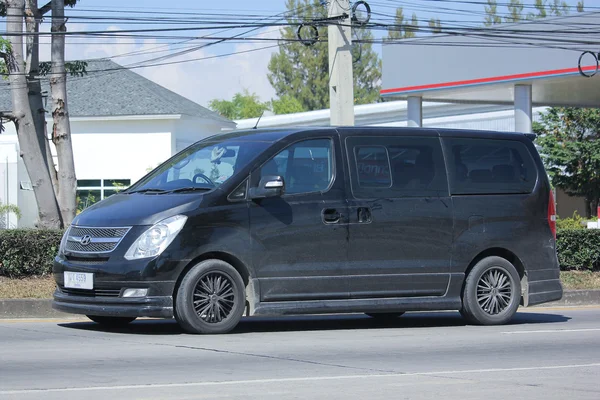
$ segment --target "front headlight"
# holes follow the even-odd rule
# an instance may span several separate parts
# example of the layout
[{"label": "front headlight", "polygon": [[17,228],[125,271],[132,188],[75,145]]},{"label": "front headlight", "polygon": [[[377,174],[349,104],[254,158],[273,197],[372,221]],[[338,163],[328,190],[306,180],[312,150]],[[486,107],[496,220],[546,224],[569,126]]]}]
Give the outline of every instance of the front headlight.
[{"label": "front headlight", "polygon": [[70,229],[70,227],[68,227],[65,231],[61,240],[58,253],[59,255],[63,255],[65,250],[66,245]]},{"label": "front headlight", "polygon": [[182,215],[178,215],[160,221],[140,235],[138,239],[134,242],[127,252],[124,257],[129,260],[139,259],[157,256],[163,252],[174,239],[183,227],[188,217]]}]

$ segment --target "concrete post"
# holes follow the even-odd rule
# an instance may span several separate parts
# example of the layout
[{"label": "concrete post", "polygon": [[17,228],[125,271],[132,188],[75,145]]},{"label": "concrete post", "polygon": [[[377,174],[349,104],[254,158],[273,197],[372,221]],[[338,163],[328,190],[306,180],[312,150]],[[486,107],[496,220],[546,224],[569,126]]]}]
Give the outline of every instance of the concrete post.
[{"label": "concrete post", "polygon": [[523,133],[532,133],[532,85],[514,85],[514,102],[515,124],[515,131]]},{"label": "concrete post", "polygon": [[422,98],[418,96],[409,96],[407,102],[407,111],[408,127],[422,127]]},{"label": "concrete post", "polygon": [[330,80],[329,84],[330,102],[330,124],[333,126],[354,126],[354,121],[353,63],[352,57],[351,22],[349,0],[338,0],[329,2],[328,15],[329,18],[341,17],[345,12],[349,17],[342,20],[331,21],[328,30],[329,66]]}]

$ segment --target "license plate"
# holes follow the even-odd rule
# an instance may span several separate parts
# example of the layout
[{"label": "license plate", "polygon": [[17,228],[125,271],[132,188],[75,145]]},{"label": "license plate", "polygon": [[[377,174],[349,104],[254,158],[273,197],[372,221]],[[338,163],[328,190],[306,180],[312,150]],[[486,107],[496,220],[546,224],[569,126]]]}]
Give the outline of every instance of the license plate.
[{"label": "license plate", "polygon": [[64,271],[64,287],[68,288],[85,289],[93,289],[93,273],[84,273]]}]

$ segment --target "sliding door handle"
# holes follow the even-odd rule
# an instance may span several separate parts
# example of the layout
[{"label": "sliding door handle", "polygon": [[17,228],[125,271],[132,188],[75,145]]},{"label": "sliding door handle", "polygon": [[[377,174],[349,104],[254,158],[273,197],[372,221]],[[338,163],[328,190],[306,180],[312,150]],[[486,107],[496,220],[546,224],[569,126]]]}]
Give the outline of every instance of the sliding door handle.
[{"label": "sliding door handle", "polygon": [[324,223],[329,224],[338,223],[342,217],[342,215],[338,210],[334,209],[324,209],[322,213],[322,218]]}]

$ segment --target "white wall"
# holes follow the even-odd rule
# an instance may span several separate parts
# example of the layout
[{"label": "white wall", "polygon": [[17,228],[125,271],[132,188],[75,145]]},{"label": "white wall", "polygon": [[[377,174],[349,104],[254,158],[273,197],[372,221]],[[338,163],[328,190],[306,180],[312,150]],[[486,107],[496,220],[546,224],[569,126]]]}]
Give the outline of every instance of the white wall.
[{"label": "white wall", "polygon": [[[17,152],[14,142],[9,142],[6,137],[2,137],[3,141],[0,141],[0,204],[7,204],[18,205],[17,172]],[[0,228],[13,227],[18,227],[18,221],[15,215],[10,212],[8,215],[3,213],[0,217]]]},{"label": "white wall", "polygon": [[133,183],[146,174],[148,168],[153,168],[171,156],[171,139],[177,120],[144,120],[140,119],[128,120],[91,120],[72,119],[71,124],[71,129],[73,133],[73,148],[77,179],[129,179]]},{"label": "white wall", "polygon": [[[181,120],[177,123],[175,131],[175,140],[173,153],[179,152],[190,145],[206,137],[221,133],[222,129],[226,125],[220,122],[213,120],[186,116],[182,116]],[[231,128],[235,128],[235,125],[231,124]]]}]

